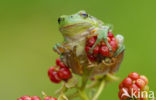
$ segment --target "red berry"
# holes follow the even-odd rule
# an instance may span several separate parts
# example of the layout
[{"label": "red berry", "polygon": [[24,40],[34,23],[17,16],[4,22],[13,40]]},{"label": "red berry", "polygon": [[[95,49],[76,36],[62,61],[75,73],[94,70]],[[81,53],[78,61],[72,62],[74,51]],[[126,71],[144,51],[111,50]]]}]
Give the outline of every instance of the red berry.
[{"label": "red berry", "polygon": [[60,68],[65,67],[66,67],[64,63],[60,61],[62,60],[59,58],[57,59],[56,60],[56,65],[62,67]]},{"label": "red berry", "polygon": [[95,58],[92,54],[87,54],[89,60],[91,61],[95,61],[96,60],[96,56]]},{"label": "red berry", "polygon": [[111,40],[113,41],[109,41],[111,42],[109,43],[112,48],[113,51],[115,52],[117,48],[117,44],[116,40]]},{"label": "red berry", "polygon": [[118,96],[121,100],[122,92],[123,91],[119,91],[118,94]]},{"label": "red berry", "polygon": [[108,37],[107,36],[107,41],[110,42],[112,40]]},{"label": "red berry", "polygon": [[52,100],[57,100],[57,98],[52,98]]},{"label": "red berry", "polygon": [[94,47],[96,48],[93,49],[93,53],[96,54],[100,53],[99,52],[100,47],[98,45]]},{"label": "red berry", "polygon": [[51,76],[51,71],[52,73],[55,69],[55,67],[50,67],[48,71],[48,76]]},{"label": "red berry", "polygon": [[114,36],[111,32],[108,32],[108,36],[111,40]]},{"label": "red berry", "polygon": [[57,99],[50,96],[48,96],[43,99],[45,100],[57,100]]},{"label": "red berry", "polygon": [[136,84],[139,88],[144,89],[145,85],[146,85],[145,81],[141,79],[137,79],[136,82]]},{"label": "red berry", "polygon": [[95,41],[97,38],[97,36],[94,36]]},{"label": "red berry", "polygon": [[20,98],[19,98],[16,100],[24,100]]},{"label": "red berry", "polygon": [[48,96],[43,99],[45,100],[51,100],[52,97]]},{"label": "red berry", "polygon": [[138,73],[134,72],[131,73],[127,76],[129,77],[133,80],[136,80],[140,77]]},{"label": "red berry", "polygon": [[24,100],[31,100],[31,97],[29,96],[22,96],[21,99]]},{"label": "red berry", "polygon": [[32,95],[31,100],[42,100],[37,96],[33,96]]},{"label": "red berry", "polygon": [[53,67],[51,67],[48,71],[48,75],[51,81],[55,83],[60,83],[61,81],[58,76],[56,71],[55,71]]},{"label": "red berry", "polygon": [[131,78],[128,77],[123,80],[123,85],[126,87],[128,87],[133,84],[133,82]]},{"label": "red berry", "polygon": [[61,79],[65,80],[70,78],[71,77],[71,73],[69,69],[67,68],[60,68],[60,70],[58,72],[58,77]]},{"label": "red berry", "polygon": [[87,46],[86,45],[85,50],[87,53],[88,53],[91,47]]},{"label": "red berry", "polygon": [[141,74],[140,79],[144,80],[144,81],[146,84],[147,86],[148,82],[148,78],[146,76],[142,75]]},{"label": "red berry", "polygon": [[122,82],[119,84],[119,89],[123,88],[124,86]]},{"label": "red berry", "polygon": [[123,94],[129,94],[128,92],[128,88],[124,88],[120,89],[120,90],[118,95],[120,99],[125,100],[128,98],[128,95],[127,96]]},{"label": "red berry", "polygon": [[93,46],[95,42],[96,41],[94,37],[92,37],[88,39],[88,42],[90,46]]},{"label": "red berry", "polygon": [[135,84],[132,84],[129,88],[129,92],[131,96],[132,92],[134,95],[138,95],[139,90],[140,91],[139,87]]},{"label": "red berry", "polygon": [[109,54],[109,48],[106,46],[102,46],[100,49],[100,54],[103,56],[108,56]]},{"label": "red berry", "polygon": [[59,65],[61,67],[59,68],[63,68],[67,66],[62,62],[61,61]]},{"label": "red berry", "polygon": [[112,41],[118,42],[117,41],[117,39],[113,37],[111,40]]},{"label": "red berry", "polygon": [[59,58],[57,59],[56,60],[56,65],[59,66],[61,62],[61,59]]}]

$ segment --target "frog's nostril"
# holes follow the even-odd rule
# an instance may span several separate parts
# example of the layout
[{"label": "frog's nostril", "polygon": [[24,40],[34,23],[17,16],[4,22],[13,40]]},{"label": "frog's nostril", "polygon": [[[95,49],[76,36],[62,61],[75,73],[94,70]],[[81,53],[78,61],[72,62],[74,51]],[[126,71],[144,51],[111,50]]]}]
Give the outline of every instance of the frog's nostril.
[{"label": "frog's nostril", "polygon": [[58,22],[60,25],[61,19],[61,18],[58,18]]},{"label": "frog's nostril", "polygon": [[58,18],[58,23],[60,24],[62,20],[63,22],[65,18],[61,16],[61,17]]}]

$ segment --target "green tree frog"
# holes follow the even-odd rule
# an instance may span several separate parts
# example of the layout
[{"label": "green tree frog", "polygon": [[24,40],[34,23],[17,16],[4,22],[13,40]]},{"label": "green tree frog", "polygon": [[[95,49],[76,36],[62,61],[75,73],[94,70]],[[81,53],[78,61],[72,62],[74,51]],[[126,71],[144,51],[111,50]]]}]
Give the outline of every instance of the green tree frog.
[{"label": "green tree frog", "polygon": [[[107,40],[107,33],[112,30],[111,29],[110,25],[104,25],[104,23],[100,20],[96,18],[95,17],[90,15],[84,11],[79,11],[78,13],[71,15],[64,15],[58,18],[59,29],[62,34],[64,38],[64,40],[63,44],[67,47],[71,49],[75,46],[77,46],[77,50],[76,53],[79,57],[79,55],[83,55],[85,53],[84,51],[85,43],[85,39],[87,35],[91,34],[92,29],[97,31],[93,34],[98,34],[98,37],[96,41],[91,50],[92,53],[93,48],[102,40],[104,40],[106,44],[109,48],[110,52],[112,49],[110,45]],[[66,48],[60,44],[59,43],[54,46],[54,50],[58,52],[56,53],[63,54]],[[124,49],[122,42],[119,43],[121,43],[120,46],[115,54],[116,55],[120,54]],[[118,40],[123,41],[123,37],[121,35],[116,37],[116,38],[120,37],[119,38]]]}]

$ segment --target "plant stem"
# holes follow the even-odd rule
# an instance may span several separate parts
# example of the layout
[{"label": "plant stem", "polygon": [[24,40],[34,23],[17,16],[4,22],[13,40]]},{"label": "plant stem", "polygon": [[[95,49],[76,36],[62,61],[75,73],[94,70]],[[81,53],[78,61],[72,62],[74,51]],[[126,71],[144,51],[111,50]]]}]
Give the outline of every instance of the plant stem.
[{"label": "plant stem", "polygon": [[86,95],[85,90],[88,80],[89,76],[90,76],[90,72],[86,71],[88,70],[86,68],[84,74],[82,78],[82,83],[80,88],[79,89],[79,94],[82,100],[89,100],[88,96]]},{"label": "plant stem", "polygon": [[94,96],[92,100],[97,100],[101,93],[105,85],[105,80],[101,80],[103,81],[101,82],[98,90]]},{"label": "plant stem", "polygon": [[89,99],[84,90],[82,91],[83,90],[79,90],[79,94],[82,100],[89,100]]},{"label": "plant stem", "polygon": [[82,78],[82,83],[80,89],[80,90],[84,90],[86,87],[88,80],[88,76],[86,75],[85,74]]},{"label": "plant stem", "polygon": [[86,76],[82,78],[82,84],[80,88],[79,89],[79,94],[82,99],[83,100],[89,100],[87,94],[86,96],[85,90],[88,79],[87,77],[86,79]]}]

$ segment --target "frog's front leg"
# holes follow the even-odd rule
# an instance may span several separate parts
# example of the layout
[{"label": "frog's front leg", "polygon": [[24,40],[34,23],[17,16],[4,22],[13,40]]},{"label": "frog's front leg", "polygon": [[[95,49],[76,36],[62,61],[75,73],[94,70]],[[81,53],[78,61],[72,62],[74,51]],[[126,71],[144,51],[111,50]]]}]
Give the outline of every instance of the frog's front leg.
[{"label": "frog's front leg", "polygon": [[114,56],[116,57],[117,56],[125,50],[125,46],[123,44],[121,47],[120,45],[118,49],[115,53]]},{"label": "frog's front leg", "polygon": [[62,55],[64,53],[65,49],[63,45],[59,43],[57,43],[53,48],[53,50],[59,54],[60,55]]},{"label": "frog's front leg", "polygon": [[104,41],[108,47],[110,51],[112,51],[112,47],[110,45],[108,41],[108,37],[107,39],[109,29],[107,28],[106,28],[103,30],[102,31],[100,34],[102,34],[102,36],[104,40]]},{"label": "frog's front leg", "polygon": [[[99,34],[94,44],[91,49],[91,53],[92,52],[96,45],[100,43],[103,38],[102,34]],[[99,30],[98,33],[100,33]]]},{"label": "frog's front leg", "polygon": [[101,29],[96,32],[97,34],[98,32],[98,36],[96,41],[93,46],[92,45],[91,51],[93,51],[94,47],[100,42],[103,40],[104,40],[106,44],[109,48],[110,51],[112,51],[112,48],[108,42],[107,38],[108,32],[109,29],[107,28],[103,28],[105,29]]}]

